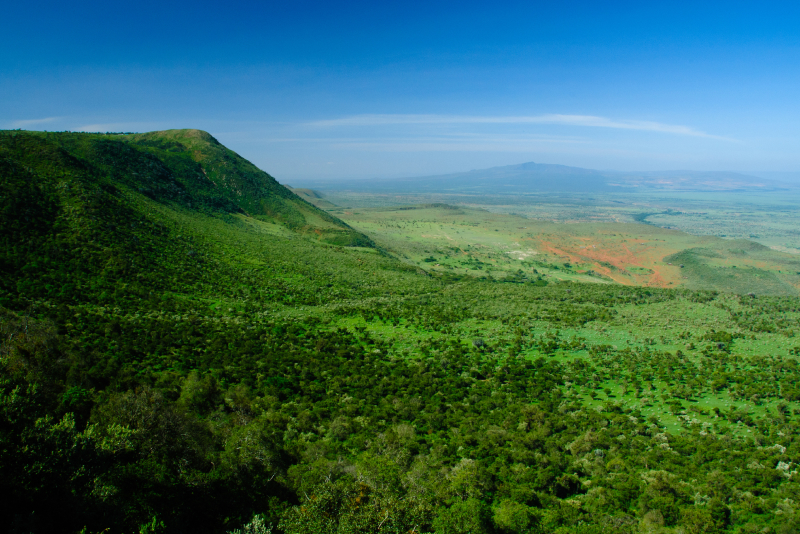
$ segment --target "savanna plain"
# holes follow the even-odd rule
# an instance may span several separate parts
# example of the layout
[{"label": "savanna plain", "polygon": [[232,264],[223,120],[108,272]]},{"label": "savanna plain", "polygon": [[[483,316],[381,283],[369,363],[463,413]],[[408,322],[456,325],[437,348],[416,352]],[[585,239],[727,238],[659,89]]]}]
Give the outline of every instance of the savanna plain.
[{"label": "savanna plain", "polygon": [[800,365],[800,230],[794,192],[644,193],[484,195],[286,188],[201,130],[171,130],[140,135],[0,131],[0,483],[6,532],[541,533],[788,533],[800,530]]}]

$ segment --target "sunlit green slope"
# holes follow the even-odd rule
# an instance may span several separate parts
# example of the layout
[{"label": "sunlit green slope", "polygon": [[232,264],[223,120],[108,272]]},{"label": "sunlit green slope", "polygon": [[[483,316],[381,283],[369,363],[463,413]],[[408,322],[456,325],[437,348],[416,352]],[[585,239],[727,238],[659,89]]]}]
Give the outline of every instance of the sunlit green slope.
[{"label": "sunlit green slope", "polygon": [[[345,269],[358,254],[343,261],[332,260],[337,245],[361,246],[365,255],[377,257],[368,238],[297,197],[265,173],[215,141],[209,134],[195,130],[177,130],[137,135],[104,135],[61,133],[1,132],[0,137],[0,264],[0,299],[31,298],[70,298],[107,303],[169,291],[197,295],[220,293],[242,284],[241,266],[229,267],[225,255],[226,247],[241,246],[240,254],[253,257],[252,269],[259,272],[248,277],[247,287],[257,282],[262,293],[278,287],[276,299],[325,298],[327,269]],[[317,281],[310,283],[303,273]]]},{"label": "sunlit green slope", "polygon": [[306,202],[249,162],[222,145],[207,132],[189,129],[122,135],[31,132],[13,131],[0,133],[0,154],[7,164],[20,166],[33,175],[42,188],[65,187],[80,183],[84,187],[100,187],[107,195],[117,192],[111,186],[146,196],[156,201],[213,213],[240,213],[267,221],[274,221],[300,233],[315,235],[324,241],[341,245],[370,246],[369,240],[354,231],[341,221]]}]

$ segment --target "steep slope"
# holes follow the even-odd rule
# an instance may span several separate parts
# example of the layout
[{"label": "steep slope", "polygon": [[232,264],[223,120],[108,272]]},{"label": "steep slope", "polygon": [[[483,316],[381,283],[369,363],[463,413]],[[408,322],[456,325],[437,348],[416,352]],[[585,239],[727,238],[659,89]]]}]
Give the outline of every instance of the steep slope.
[{"label": "steep slope", "polygon": [[47,180],[56,180],[63,176],[76,177],[89,183],[114,187],[123,186],[163,203],[169,203],[207,212],[240,213],[266,221],[275,221],[294,231],[334,244],[346,246],[371,246],[369,239],[354,231],[343,222],[311,205],[280,184],[272,177],[221,144],[208,133],[197,130],[171,130],[144,134],[112,135],[61,133],[7,132],[0,135],[0,148],[4,158],[26,167]]},{"label": "steep slope", "polygon": [[[132,136],[14,132],[0,132],[0,265],[0,306],[24,307],[30,299],[121,305],[126,302],[164,297],[164,293],[196,297],[234,295],[243,287],[257,287],[267,302],[315,302],[329,293],[346,289],[330,280],[345,280],[350,269],[365,257],[376,264],[374,280],[364,279],[352,295],[359,298],[384,285],[381,270],[399,268],[396,263],[368,249],[359,254],[343,255],[331,244],[372,245],[369,239],[299,198],[200,131],[181,131]],[[346,290],[352,291],[355,284],[347,283]],[[188,139],[186,145],[173,139]]]},{"label": "steep slope", "polygon": [[188,158],[197,165],[202,175],[196,174],[196,193],[201,199],[220,197],[232,203],[245,213],[263,220],[275,219],[294,230],[317,235],[326,242],[342,245],[369,246],[369,240],[353,231],[343,222],[313,206],[276,181],[270,176],[222,145],[208,133],[197,130],[170,130],[126,136],[126,141],[138,147],[143,147],[173,169],[184,167],[191,177],[192,169],[186,167]]}]

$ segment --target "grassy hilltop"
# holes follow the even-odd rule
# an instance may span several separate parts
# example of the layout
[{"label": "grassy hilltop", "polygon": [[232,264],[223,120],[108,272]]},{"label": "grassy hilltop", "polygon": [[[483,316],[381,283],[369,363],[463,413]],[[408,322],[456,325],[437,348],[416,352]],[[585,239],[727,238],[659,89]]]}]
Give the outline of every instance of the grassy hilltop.
[{"label": "grassy hilltop", "polygon": [[[317,533],[484,533],[795,532],[800,526],[798,473],[800,416],[800,299],[788,290],[777,296],[645,285],[653,265],[626,264],[587,274],[596,258],[561,227],[507,228],[505,239],[528,237],[532,248],[547,242],[557,251],[539,265],[487,247],[494,227],[434,228],[460,242],[433,249],[419,212],[347,214],[349,224],[314,207],[199,130],[176,130],[146,134],[0,133],[0,477],[2,529],[8,532],[250,532]],[[692,281],[730,272],[725,253],[773,273],[762,249],[709,253],[709,243],[672,250]],[[793,274],[779,273],[774,287],[793,288]],[[657,228],[641,225],[643,233],[660,239]],[[605,253],[622,243],[607,237]]]}]

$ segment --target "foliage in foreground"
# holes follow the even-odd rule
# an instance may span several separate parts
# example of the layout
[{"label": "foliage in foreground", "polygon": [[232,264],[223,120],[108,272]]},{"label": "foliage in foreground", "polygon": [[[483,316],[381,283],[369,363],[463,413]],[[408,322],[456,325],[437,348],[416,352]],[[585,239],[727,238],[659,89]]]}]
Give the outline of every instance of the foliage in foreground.
[{"label": "foliage in foreground", "polygon": [[[721,532],[731,525],[792,525],[799,486],[794,482],[797,423],[779,412],[758,423],[769,438],[745,439],[699,426],[671,435],[639,412],[610,401],[596,410],[563,393],[564,384],[587,380],[587,364],[489,354],[455,340],[431,344],[426,354],[408,359],[384,356],[381,345],[367,335],[306,324],[224,324],[222,333],[234,334],[254,353],[232,346],[220,352],[237,354],[238,365],[209,368],[206,372],[169,370],[142,374],[124,384],[105,386],[84,366],[85,358],[45,322],[6,315],[3,351],[3,477],[6,517],[15,517],[12,530],[48,531],[56,525],[132,531],[155,520],[174,530],[220,531],[259,512],[282,532],[575,532],[634,532],[646,525],[684,526],[694,532]],[[130,369],[106,367],[108,383]],[[198,324],[174,323],[175,328],[194,332]]]}]

